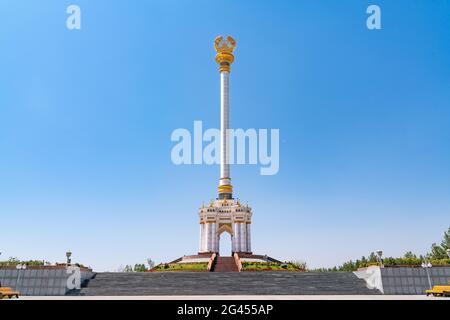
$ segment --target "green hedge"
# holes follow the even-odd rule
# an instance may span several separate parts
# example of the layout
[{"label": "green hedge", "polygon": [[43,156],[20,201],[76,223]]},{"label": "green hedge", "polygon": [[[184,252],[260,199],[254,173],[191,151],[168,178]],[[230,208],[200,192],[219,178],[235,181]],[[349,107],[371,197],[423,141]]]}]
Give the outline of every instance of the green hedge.
[{"label": "green hedge", "polygon": [[0,266],[15,266],[19,264],[23,264],[29,266],[44,266],[45,264],[49,264],[49,262],[42,260],[31,260],[23,261],[19,260],[16,258],[10,258],[9,260],[5,261],[0,261]]},{"label": "green hedge", "polygon": [[152,269],[151,271],[207,271],[207,269],[208,263],[184,263],[182,264],[178,263],[175,263],[171,264],[161,264]]},{"label": "green hedge", "polygon": [[304,270],[291,263],[279,264],[280,263],[270,262],[251,262],[243,261],[242,264],[242,271],[304,271]]}]

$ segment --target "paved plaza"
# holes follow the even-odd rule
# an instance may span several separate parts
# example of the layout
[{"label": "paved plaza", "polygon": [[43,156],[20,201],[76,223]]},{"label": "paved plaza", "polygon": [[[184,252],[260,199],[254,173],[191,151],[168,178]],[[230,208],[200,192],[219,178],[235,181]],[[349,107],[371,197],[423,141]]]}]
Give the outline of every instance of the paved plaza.
[{"label": "paved plaza", "polygon": [[205,295],[191,295],[181,296],[176,296],[24,296],[17,299],[3,301],[34,300],[169,300],[230,300],[243,300],[247,301],[252,300],[306,300],[390,300],[446,300],[450,301],[450,298],[434,297],[428,297],[425,295]]}]

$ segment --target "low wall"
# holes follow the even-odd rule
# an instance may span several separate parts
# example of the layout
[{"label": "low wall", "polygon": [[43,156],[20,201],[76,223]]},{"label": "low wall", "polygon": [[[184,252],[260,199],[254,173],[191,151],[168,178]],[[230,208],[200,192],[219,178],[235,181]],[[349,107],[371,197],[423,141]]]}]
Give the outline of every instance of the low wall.
[{"label": "low wall", "polygon": [[[383,294],[394,295],[400,294],[405,295],[420,295],[424,294],[425,290],[430,289],[426,270],[420,267],[389,267],[381,268],[378,266],[372,266],[355,272],[354,272],[356,276],[365,280],[368,288],[374,288],[379,289]],[[445,267],[436,266],[428,269],[432,286],[437,285],[446,285],[450,283],[450,267],[445,266]]]},{"label": "low wall", "polygon": [[[51,268],[47,269],[43,268],[30,269],[20,270],[8,268],[2,268],[0,271],[0,278],[1,286],[5,287],[9,287],[20,292],[21,295],[38,296],[59,296],[64,295],[69,292],[67,281],[71,274],[67,273],[66,268]],[[95,275],[91,270],[85,269],[81,269],[81,284],[90,279]]]}]

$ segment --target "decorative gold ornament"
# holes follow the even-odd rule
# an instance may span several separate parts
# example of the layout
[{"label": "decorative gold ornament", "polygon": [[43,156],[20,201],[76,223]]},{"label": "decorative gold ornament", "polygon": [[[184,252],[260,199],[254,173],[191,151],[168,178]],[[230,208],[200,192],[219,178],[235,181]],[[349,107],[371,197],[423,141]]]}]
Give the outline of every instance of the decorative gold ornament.
[{"label": "decorative gold ornament", "polygon": [[219,185],[218,187],[218,191],[219,195],[221,193],[232,193],[232,186],[230,185]]},{"label": "decorative gold ornament", "polygon": [[236,46],[236,42],[231,36],[227,36],[227,38],[225,39],[221,36],[217,36],[214,42],[214,45],[215,49],[218,53],[229,52],[227,53],[232,53],[234,50]]},{"label": "decorative gold ornament", "polygon": [[225,39],[221,36],[217,36],[214,42],[214,47],[217,53],[215,59],[219,66],[219,72],[230,72],[230,67],[234,60],[234,56],[232,53],[236,46],[236,42],[230,35]]}]

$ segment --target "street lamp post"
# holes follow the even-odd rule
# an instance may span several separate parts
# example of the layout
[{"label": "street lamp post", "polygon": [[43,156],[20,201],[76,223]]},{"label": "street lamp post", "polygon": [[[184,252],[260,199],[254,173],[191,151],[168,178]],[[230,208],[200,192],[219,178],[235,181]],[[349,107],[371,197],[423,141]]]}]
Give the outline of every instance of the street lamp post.
[{"label": "street lamp post", "polygon": [[18,274],[16,283],[16,287],[15,290],[18,291],[19,284],[20,278],[21,272],[22,274],[21,270],[25,270],[26,269],[26,265],[24,264],[20,264],[16,265],[16,267],[17,271],[18,269]]},{"label": "street lamp post", "polygon": [[424,268],[426,271],[427,276],[430,289],[431,291],[432,289],[432,285],[430,277],[429,270],[432,266],[432,265],[429,261],[428,263],[425,259],[424,263],[421,264],[422,268]]},{"label": "street lamp post", "polygon": [[383,265],[382,259],[383,251],[381,250],[377,250],[376,252],[380,265],[381,268],[385,267]]},{"label": "street lamp post", "polygon": [[71,262],[71,259],[70,258],[72,254],[69,250],[67,253],[66,251],[67,265],[68,266],[69,266]]}]

